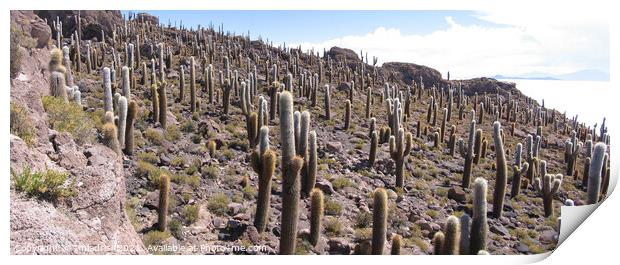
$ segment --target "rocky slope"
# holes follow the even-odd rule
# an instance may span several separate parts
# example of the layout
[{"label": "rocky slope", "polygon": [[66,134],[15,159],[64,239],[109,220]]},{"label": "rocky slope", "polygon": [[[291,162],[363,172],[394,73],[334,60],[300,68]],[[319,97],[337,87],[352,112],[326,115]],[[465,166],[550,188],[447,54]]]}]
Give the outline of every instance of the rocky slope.
[{"label": "rocky slope", "polygon": [[[194,45],[195,32],[141,23],[154,20],[142,15],[128,23],[132,29],[150,33],[130,35],[129,43],[141,39],[141,62],[148,62],[147,72],[138,64],[133,71],[134,85],[131,89],[131,98],[139,105],[134,132],[136,147],[133,155],[116,156],[109,148],[100,145],[100,128],[93,129],[92,135],[99,136],[92,143],[77,144],[70,135],[51,130],[40,97],[47,94],[49,49],[23,49],[22,73],[12,81],[11,101],[25,106],[36,128],[36,143],[30,148],[18,137],[11,135],[11,168],[21,169],[25,164],[37,169],[49,167],[68,172],[76,180],[79,195],[58,206],[28,197],[11,189],[11,248],[16,254],[20,248],[37,244],[70,246],[76,244],[109,246],[120,245],[136,246],[131,253],[145,253],[141,240],[150,247],[183,246],[180,250],[151,249],[151,253],[198,254],[278,254],[282,200],[281,166],[277,163],[272,185],[270,210],[266,232],[259,233],[253,225],[258,177],[251,167],[245,117],[242,113],[238,94],[231,95],[231,107],[228,116],[222,112],[222,84],[215,81],[216,102],[208,103],[203,70],[211,63],[216,71],[225,71],[224,53],[229,57],[231,71],[238,71],[240,82],[248,77],[247,62],[257,67],[258,92],[270,101],[267,74],[274,62],[279,65],[279,82],[292,67],[295,50],[286,51],[237,36],[231,36],[213,29],[204,29],[199,36],[213,36],[215,53],[213,60],[203,57],[206,38]],[[426,121],[429,98],[435,94],[440,118],[447,101],[446,86],[461,87],[468,96],[464,118],[455,109],[447,126],[456,125],[456,138],[467,139],[469,111],[476,107],[474,99],[495,104],[499,96],[505,103],[509,91],[519,108],[519,115],[509,121],[502,117],[508,161],[512,161],[515,146],[537,130],[531,121],[525,122],[527,112],[540,106],[517,91],[514,85],[486,79],[447,81],[434,69],[413,64],[387,63],[373,71],[373,67],[362,62],[354,51],[335,47],[328,52],[333,68],[328,76],[327,57],[322,57],[324,76],[318,90],[318,102],[314,107],[309,98],[296,94],[294,108],[311,112],[310,128],[318,134],[318,172],[316,187],[325,192],[326,206],[320,240],[317,246],[310,246],[306,238],[309,228],[310,200],[300,200],[299,237],[296,252],[300,254],[351,254],[356,246],[369,238],[372,219],[372,191],[380,187],[387,188],[389,200],[388,239],[397,234],[403,237],[402,254],[433,254],[432,239],[435,233],[442,230],[448,215],[472,215],[472,189],[460,187],[464,161],[461,155],[448,155],[447,141],[433,148],[433,134],[441,124],[441,117],[435,125]],[[555,216],[544,217],[541,195],[529,185],[517,198],[506,197],[503,217],[489,219],[488,251],[492,254],[529,254],[554,249],[559,229],[560,206],[569,198],[580,204],[586,195],[578,176],[566,176],[553,202]],[[403,189],[395,189],[394,162],[390,157],[388,143],[380,143],[375,166],[368,167],[369,139],[369,120],[365,117],[366,91],[355,72],[363,65],[372,80],[366,79],[366,85],[372,87],[372,114],[377,120],[377,130],[388,124],[382,84],[387,82],[401,90],[421,87],[418,80],[421,75],[425,87],[419,98],[415,92],[403,128],[409,132],[426,131],[413,139],[413,147],[405,163],[405,185]],[[166,129],[152,119],[151,59],[158,60],[156,52],[159,42],[170,48],[170,66],[165,67],[167,119]],[[565,173],[564,146],[569,132],[554,125],[567,118],[550,109],[557,119],[542,128],[543,140],[541,158],[547,161],[548,172]],[[94,70],[75,73],[82,95],[83,110],[95,117],[102,117],[103,100],[101,72]],[[495,182],[495,156],[492,135],[493,108],[489,108],[479,126],[489,144],[487,153],[473,169],[472,176],[485,178],[489,183],[489,211]],[[158,179],[162,173],[171,176],[169,215],[171,220],[166,233],[156,231],[159,206]],[[85,33],[81,47],[85,48],[85,40],[92,39],[92,47],[105,55],[100,66],[111,67],[112,53],[124,55],[122,23],[118,23],[116,46],[112,47],[109,35],[105,45]],[[189,106],[190,56],[196,59],[197,111],[192,114]],[[301,52],[296,60],[300,72],[319,73],[318,57]],[[279,120],[276,116],[269,124],[271,147],[281,156]],[[351,128],[344,129],[345,101],[350,97],[352,79],[356,85],[353,96]],[[326,83],[331,87],[332,117],[327,120],[323,101]],[[68,25],[73,18],[71,11],[38,12],[50,22],[56,14],[62,14]],[[93,15],[82,13],[85,23],[95,23],[110,12]],[[180,66],[185,68],[185,97],[180,99]],[[51,251],[39,253],[104,253],[71,248],[66,251]],[[71,234],[66,240],[54,241],[60,232]],[[259,249],[241,250],[235,246],[265,246]],[[217,144],[213,155],[208,149],[209,141]],[[117,82],[113,85],[120,87],[120,69],[117,65]],[[584,160],[580,159],[576,168],[582,173]],[[12,17],[33,15],[12,12]],[[515,133],[508,133],[515,122]],[[41,214],[46,218],[30,219]],[[300,85],[297,75],[293,84]]]}]

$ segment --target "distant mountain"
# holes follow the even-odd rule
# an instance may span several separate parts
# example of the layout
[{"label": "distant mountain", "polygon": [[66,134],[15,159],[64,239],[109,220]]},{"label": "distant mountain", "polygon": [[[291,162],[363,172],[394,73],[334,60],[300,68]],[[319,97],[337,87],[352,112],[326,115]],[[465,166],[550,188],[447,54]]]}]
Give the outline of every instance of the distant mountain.
[{"label": "distant mountain", "polygon": [[498,79],[518,79],[541,80],[563,80],[586,81],[609,81],[609,74],[610,73],[593,69],[587,69],[565,74],[555,75],[546,73],[536,72],[528,73],[516,76],[505,76],[499,74],[492,77]]}]

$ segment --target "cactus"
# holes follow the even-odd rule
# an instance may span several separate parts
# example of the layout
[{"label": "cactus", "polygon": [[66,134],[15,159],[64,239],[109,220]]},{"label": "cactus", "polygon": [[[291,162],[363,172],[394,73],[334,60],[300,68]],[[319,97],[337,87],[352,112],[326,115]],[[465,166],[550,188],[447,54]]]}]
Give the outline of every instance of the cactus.
[{"label": "cactus", "polygon": [[122,91],[121,95],[125,97],[128,102],[130,101],[130,74],[129,69],[127,66],[123,66],[121,71],[122,83],[121,88],[122,88],[121,92]]},{"label": "cactus", "polygon": [[[485,158],[486,156],[487,149],[488,143],[488,141],[487,140],[483,138],[482,145],[481,144],[480,158]],[[503,133],[502,136],[502,143],[504,138],[503,137]]]},{"label": "cactus", "polygon": [[370,118],[369,132],[368,137],[371,137],[373,132],[375,132],[376,126],[376,120],[373,116],[373,118]]},{"label": "cactus", "polygon": [[444,233],[440,231],[435,233],[432,240],[434,248],[433,253],[435,255],[443,255],[443,249],[445,238]]},{"label": "cactus", "polygon": [[324,204],[323,193],[320,189],[314,188],[310,194],[311,205],[310,222],[310,236],[309,240],[312,246],[316,246],[318,242],[320,236],[321,224],[321,219],[323,214],[324,208]]},{"label": "cactus", "polygon": [[540,144],[540,137],[536,137],[535,142],[532,135],[528,135],[526,139],[526,156],[529,167],[526,175],[528,179],[529,183],[533,183],[533,181],[536,176],[538,161],[538,152]]},{"label": "cactus", "polygon": [[475,120],[471,120],[467,147],[466,151],[464,145],[460,145],[460,153],[465,159],[463,174],[462,179],[462,188],[469,188],[470,184],[470,179],[471,175],[472,165],[474,155],[474,140],[476,132],[476,127],[475,129],[476,124]]},{"label": "cactus", "polygon": [[159,196],[158,219],[158,227],[160,231],[164,232],[167,228],[167,217],[168,213],[169,203],[170,181],[169,177],[165,174],[161,174],[159,181]]},{"label": "cactus", "polygon": [[166,129],[167,123],[167,100],[166,85],[164,82],[159,88],[158,94],[159,104],[159,120],[160,124],[163,129]]},{"label": "cactus", "polygon": [[351,116],[351,101],[349,100],[347,100],[345,106],[344,126],[343,130],[349,130],[350,126]]},{"label": "cactus", "polygon": [[59,72],[63,74],[64,75],[66,71],[66,68],[62,65],[63,59],[63,51],[58,48],[54,48],[50,53],[50,60],[48,66],[48,70],[51,72]]},{"label": "cactus", "polygon": [[179,80],[179,91],[178,102],[182,102],[184,98],[185,84],[185,69],[183,65],[181,65],[180,68],[179,73],[180,71]]},{"label": "cactus", "polygon": [[584,188],[588,186],[589,178],[589,171],[591,163],[591,157],[586,157],[585,161],[584,162],[584,166],[582,180],[581,187],[585,187]]},{"label": "cactus", "polygon": [[474,154],[473,163],[477,165],[479,164],[479,161],[481,156],[482,140],[482,131],[481,129],[477,129],[476,131],[474,143]]},{"label": "cactus", "polygon": [[137,114],[137,105],[136,101],[131,100],[128,106],[127,117],[125,137],[124,153],[128,155],[132,155],[133,154],[134,146],[134,124]]},{"label": "cactus", "polygon": [[371,113],[372,97],[372,88],[368,86],[367,91],[366,105],[365,112],[365,116],[367,119],[371,117]]},{"label": "cactus", "polygon": [[209,140],[207,143],[207,148],[209,152],[210,157],[212,158],[214,157],[217,146],[216,142],[213,140]]},{"label": "cactus", "polygon": [[[258,188],[259,188],[257,201],[256,214],[254,224],[259,233],[264,231],[267,225],[270,201],[271,187],[271,180],[275,170],[276,158],[276,153],[269,148],[269,129],[266,125],[260,128],[259,143],[259,149],[254,151],[251,157],[251,162],[253,170],[258,174],[259,178]],[[215,141],[209,141],[209,150],[215,151]]]},{"label": "cactus", "polygon": [[[535,179],[534,185],[537,191],[541,193],[543,199],[544,211],[544,216],[547,217],[552,216],[554,211],[553,206],[553,197],[560,187],[563,178],[562,174],[553,175],[551,174],[544,174],[541,182],[540,176]],[[541,161],[541,168],[546,168],[546,163],[542,163],[545,161]]]},{"label": "cactus", "polygon": [[601,188],[601,184],[603,180],[602,172],[604,161],[606,149],[606,145],[602,142],[598,142],[594,147],[591,161],[588,174],[587,199],[587,204],[594,204],[598,202]]},{"label": "cactus", "polygon": [[389,146],[390,154],[396,165],[396,187],[401,188],[403,187],[404,177],[404,167],[405,157],[409,154],[412,147],[412,135],[408,131],[405,135],[404,129],[401,127],[398,131],[396,136],[390,136],[389,141]]},{"label": "cactus", "polygon": [[250,114],[246,116],[246,124],[247,136],[249,144],[249,149],[253,149],[256,146],[259,134],[259,130],[258,129],[259,125],[258,116],[256,112],[251,112]]},{"label": "cactus", "polygon": [[433,136],[434,142],[434,148],[439,149],[440,147],[440,134],[439,132],[435,132]]},{"label": "cactus", "polygon": [[469,215],[465,214],[463,214],[460,218],[460,233],[459,254],[462,255],[469,255],[470,251],[470,246],[469,248],[470,240],[470,233],[471,219]]},{"label": "cactus", "polygon": [[121,150],[120,152],[121,148],[118,139],[117,128],[113,121],[113,116],[112,112],[107,112],[106,115],[109,114],[112,118],[110,119],[112,120],[105,123],[102,128],[103,142],[104,145],[111,149],[120,156]]},{"label": "cactus", "polygon": [[[304,160],[305,162],[304,169],[303,188],[304,194],[308,194],[314,187],[316,182],[317,168],[318,155],[317,154],[317,138],[315,130],[309,132],[308,142],[308,149],[307,154]],[[302,121],[304,116],[302,113]]]},{"label": "cactus", "polygon": [[223,99],[222,101],[224,114],[227,115],[229,114],[230,96],[230,95],[232,88],[232,84],[229,78],[224,81],[223,90]]},{"label": "cactus", "polygon": [[578,155],[582,145],[581,143],[578,143],[577,134],[574,130],[571,133],[571,140],[567,141],[565,144],[565,156],[567,167],[566,175],[569,176],[574,176],[575,170],[575,166],[577,162]]},{"label": "cactus", "polygon": [[473,190],[473,215],[470,234],[470,254],[475,255],[481,250],[486,250],[487,244],[488,225],[487,218],[487,202],[486,198],[487,194],[487,181],[483,178],[475,178]]},{"label": "cactus", "polygon": [[514,155],[515,159],[513,167],[513,175],[511,191],[511,197],[513,198],[517,196],[520,192],[521,187],[522,183],[522,176],[527,172],[529,168],[529,164],[526,162],[522,163],[522,158],[521,160],[522,152],[522,144],[518,143],[515,148],[515,153]]},{"label": "cactus", "polygon": [[455,128],[456,128],[453,124],[452,129],[452,131],[449,138],[449,155],[452,157],[454,157],[456,144],[456,132]]},{"label": "cactus", "polygon": [[279,87],[280,86],[278,82],[273,82],[270,88],[270,107],[269,116],[270,120],[271,120],[275,119],[277,110],[277,102],[278,104],[277,95]]},{"label": "cactus", "polygon": [[443,110],[443,116],[441,125],[440,130],[440,142],[443,143],[445,138],[446,123],[447,123],[449,117],[448,115],[448,111],[445,107]]},{"label": "cactus", "polygon": [[154,123],[159,122],[159,99],[157,86],[156,84],[152,84],[151,87],[151,93],[152,99],[151,97],[152,111],[152,115],[153,121]]},{"label": "cactus", "polygon": [[372,239],[372,255],[382,255],[383,253],[386,238],[387,226],[387,219],[388,217],[387,212],[388,208],[387,199],[388,199],[386,191],[382,188],[378,188],[374,191],[373,198],[373,216]]},{"label": "cactus", "polygon": [[118,101],[118,138],[121,149],[124,148],[125,140],[126,126],[127,116],[128,104],[127,99],[123,96],[121,96]]},{"label": "cactus", "polygon": [[396,234],[392,237],[392,244],[391,251],[391,255],[400,255],[401,251],[402,242],[402,238],[400,235]]},{"label": "cactus", "polygon": [[113,107],[112,100],[113,99],[111,86],[110,73],[110,68],[104,66],[103,71],[103,84],[104,94],[103,92],[104,100],[104,111],[113,111]]},{"label": "cactus", "polygon": [[329,85],[325,85],[325,94],[324,98],[325,108],[325,118],[328,120],[332,119],[331,118],[331,114],[330,95],[330,89]]},{"label": "cactus", "polygon": [[373,168],[375,162],[378,144],[378,136],[376,131],[372,131],[371,136],[370,146],[369,157],[369,168]]},{"label": "cactus", "polygon": [[298,217],[299,211],[298,206],[300,198],[300,182],[299,173],[303,165],[303,159],[295,155],[295,137],[293,115],[293,98],[289,91],[283,91],[280,95],[279,103],[280,115],[280,128],[282,152],[282,206],[281,223],[280,254],[291,254],[295,253],[295,249]]},{"label": "cactus", "polygon": [[50,94],[51,96],[63,98],[65,102],[68,102],[68,98],[66,86],[65,78],[64,74],[60,72],[55,71],[51,73],[50,78]]},{"label": "cactus", "polygon": [[[196,80],[195,65],[195,61],[194,57],[191,57],[190,62],[190,110],[193,114],[196,110]],[[226,109],[226,114],[228,114],[227,110]]]},{"label": "cactus", "polygon": [[501,125],[499,121],[495,121],[493,125],[493,135],[495,148],[496,164],[496,173],[495,186],[493,198],[493,215],[497,218],[501,217],[503,209],[504,200],[506,187],[507,183],[507,168],[503,140],[501,133]]},{"label": "cactus", "polygon": [[444,255],[459,255],[460,237],[461,232],[460,231],[460,223],[458,218],[454,216],[450,216],[447,221],[444,232],[445,237],[442,249]]}]

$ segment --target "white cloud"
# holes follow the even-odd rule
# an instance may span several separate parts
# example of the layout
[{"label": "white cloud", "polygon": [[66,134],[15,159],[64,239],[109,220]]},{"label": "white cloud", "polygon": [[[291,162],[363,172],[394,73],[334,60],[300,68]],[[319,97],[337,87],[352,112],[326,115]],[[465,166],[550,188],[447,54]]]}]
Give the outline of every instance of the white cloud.
[{"label": "white cloud", "polygon": [[445,17],[447,28],[423,35],[403,34],[399,29],[380,27],[373,31],[364,35],[351,35],[316,43],[299,43],[303,48],[328,49],[333,46],[349,48],[358,53],[362,50],[368,52],[369,56],[378,56],[380,63],[393,61],[410,62],[429,66],[441,71],[444,76],[448,70],[454,78],[465,78],[498,74],[513,75],[535,72],[558,74],[568,73],[586,69],[594,69],[609,71],[609,26],[598,12],[571,12],[545,13],[545,9],[524,13],[506,9],[490,12],[484,11],[478,12],[476,16],[480,19],[501,25],[495,26],[463,25],[451,17]]}]

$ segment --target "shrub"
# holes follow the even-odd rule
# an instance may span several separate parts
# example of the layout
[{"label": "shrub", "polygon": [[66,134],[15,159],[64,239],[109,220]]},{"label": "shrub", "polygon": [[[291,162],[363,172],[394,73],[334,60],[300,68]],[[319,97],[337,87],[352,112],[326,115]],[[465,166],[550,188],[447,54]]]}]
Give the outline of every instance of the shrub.
[{"label": "shrub", "polygon": [[337,236],[341,234],[343,227],[342,223],[341,222],[338,218],[332,217],[328,217],[325,223],[325,230],[327,235],[332,236]]},{"label": "shrub", "polygon": [[186,205],[183,209],[182,215],[186,222],[189,224],[195,223],[198,219],[199,215],[199,206],[197,205]]},{"label": "shrub", "polygon": [[252,199],[256,197],[257,191],[255,187],[247,185],[249,186],[244,187],[242,190],[243,193],[245,198],[250,199]]},{"label": "shrub", "polygon": [[166,140],[171,141],[176,141],[180,139],[181,137],[181,132],[178,127],[177,125],[173,124],[166,126]]},{"label": "shrub", "polygon": [[49,169],[39,172],[32,172],[29,167],[25,167],[19,175],[11,167],[11,175],[13,179],[14,186],[16,190],[24,192],[28,195],[37,197],[42,199],[55,200],[62,198],[75,196],[77,192],[74,187],[74,183],[66,185],[68,174]]},{"label": "shrub", "polygon": [[159,157],[155,154],[151,152],[141,152],[137,154],[137,160],[140,161],[146,162],[151,164],[155,164],[159,163]]},{"label": "shrub", "polygon": [[178,239],[183,239],[182,225],[180,221],[176,219],[172,219],[169,223],[168,225],[171,235]]},{"label": "shrub", "polygon": [[364,228],[369,227],[372,223],[372,213],[364,211],[361,211],[356,215],[355,220],[355,226],[360,228]]},{"label": "shrub", "polygon": [[337,216],[335,215],[340,215],[342,211],[342,205],[338,202],[334,200],[330,199],[331,200],[327,200],[325,204],[325,214],[328,215]]},{"label": "shrub", "polygon": [[214,166],[204,166],[202,169],[202,176],[209,179],[216,179],[218,176],[220,171],[218,167]]},{"label": "shrub", "polygon": [[173,158],[170,163],[172,167],[183,167],[185,165],[186,161],[184,157],[180,156],[177,156]]},{"label": "shrub", "polygon": [[22,55],[20,49],[20,44],[22,36],[21,32],[11,23],[10,30],[10,78],[16,78],[17,74],[21,69],[21,63]]},{"label": "shrub", "polygon": [[144,244],[150,252],[152,252],[156,254],[166,254],[155,250],[158,250],[158,248],[153,248],[161,245],[165,243],[167,239],[171,236],[169,232],[167,231],[163,232],[156,230],[152,230],[144,235],[142,240]]},{"label": "shrub", "polygon": [[15,103],[10,103],[10,133],[15,135],[21,138],[29,147],[32,145],[35,135],[35,130],[31,120],[28,116],[26,109],[22,106]]},{"label": "shrub", "polygon": [[158,131],[152,128],[148,128],[145,132],[144,137],[151,143],[157,145],[162,145],[164,141],[164,138],[162,134]]},{"label": "shrub", "polygon": [[331,181],[334,189],[339,190],[344,188],[353,186],[353,182],[349,179],[345,177],[338,177]]},{"label": "shrub", "polygon": [[51,96],[43,96],[42,98],[43,106],[48,115],[48,122],[54,130],[61,132],[66,132],[70,133],[78,144],[91,143],[94,139],[94,132],[93,134],[94,123],[89,115],[83,111],[82,106],[78,105],[72,101],[67,103],[64,102],[64,99]]},{"label": "shrub", "polygon": [[225,214],[227,212],[230,201],[227,195],[223,193],[218,193],[209,198],[208,202],[207,207],[209,211],[216,215],[221,216]]}]

